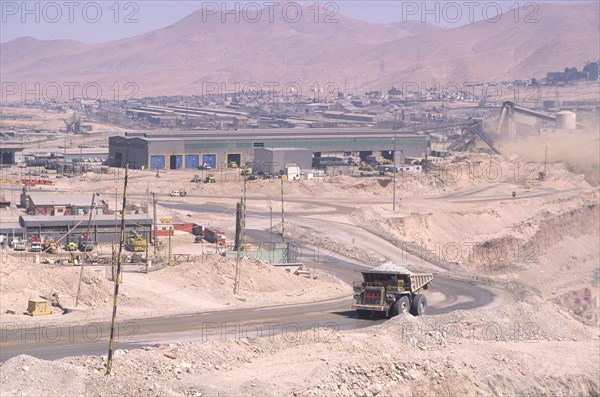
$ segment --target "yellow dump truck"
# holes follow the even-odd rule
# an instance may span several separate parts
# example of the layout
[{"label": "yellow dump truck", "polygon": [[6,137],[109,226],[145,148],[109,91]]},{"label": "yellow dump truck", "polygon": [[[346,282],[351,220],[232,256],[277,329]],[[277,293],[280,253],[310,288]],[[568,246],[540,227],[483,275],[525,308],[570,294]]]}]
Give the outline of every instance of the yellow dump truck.
[{"label": "yellow dump truck", "polygon": [[366,318],[375,312],[385,314],[388,318],[401,314],[409,312],[415,316],[424,314],[427,306],[427,299],[421,292],[427,289],[433,278],[432,273],[422,273],[418,274],[403,270],[394,270],[390,268],[381,269],[375,268],[374,270],[362,272],[363,281],[354,283],[354,303],[351,308],[356,309],[359,318]]}]

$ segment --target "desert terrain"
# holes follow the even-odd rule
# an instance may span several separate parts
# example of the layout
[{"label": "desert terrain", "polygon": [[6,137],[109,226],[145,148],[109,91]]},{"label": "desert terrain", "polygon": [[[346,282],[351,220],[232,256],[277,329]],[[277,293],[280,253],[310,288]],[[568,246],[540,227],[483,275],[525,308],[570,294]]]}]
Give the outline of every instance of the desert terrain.
[{"label": "desert terrain", "polygon": [[[47,12],[69,5],[50,2],[3,2],[7,38],[0,40],[0,396],[355,397],[391,396],[596,397],[600,395],[600,158],[598,67],[600,36],[600,2],[522,2],[504,6],[499,19],[489,18],[495,2],[384,2],[400,14],[377,16],[383,1],[343,3],[364,13],[355,19],[338,13],[337,3],[203,2],[193,10],[171,2],[107,2],[102,21],[49,21]],[[85,213],[88,229],[85,247],[69,246],[73,223],[65,229],[60,215]],[[142,239],[119,253],[119,217]],[[55,252],[32,252],[36,235],[59,242]],[[264,155],[285,168],[264,173],[249,169]],[[449,11],[468,12],[473,4],[477,10],[474,20],[452,21]],[[27,249],[14,233],[26,211]],[[432,11],[406,19],[406,6],[437,7]],[[221,229],[227,242],[201,235],[208,227]],[[133,31],[116,20],[139,15]],[[27,314],[35,300],[52,312]],[[94,221],[96,240],[89,254],[84,253]],[[96,29],[104,29],[108,37],[86,43]],[[393,276],[365,274],[374,269],[398,270]],[[45,193],[42,205],[26,193]],[[34,217],[52,212],[55,223]],[[154,241],[145,242],[153,218]],[[79,238],[84,220],[71,237]],[[290,8],[295,9],[298,20],[290,20]],[[56,203],[69,195],[76,201]]]},{"label": "desert terrain", "polygon": [[[141,336],[135,343],[118,344],[111,377],[105,376],[106,354],[71,357],[60,354],[52,362],[18,354],[1,364],[0,383],[3,395],[59,394],[66,383],[70,394],[101,395],[170,395],[193,396],[230,395],[364,396],[385,395],[597,395],[599,370],[598,189],[562,160],[540,165],[517,154],[506,156],[455,152],[454,160],[437,173],[397,176],[397,211],[392,211],[393,177],[382,175],[371,177],[332,177],[283,183],[284,219],[282,228],[281,180],[246,181],[248,241],[255,244],[267,238],[285,238],[303,249],[299,257],[311,271],[310,278],[296,277],[259,260],[243,259],[240,294],[232,294],[236,259],[226,259],[193,242],[193,235],[177,231],[172,239],[174,252],[192,255],[192,261],[141,272],[124,272],[118,311],[120,321],[206,313],[247,313],[247,322],[262,310],[299,310],[279,320],[315,322],[315,327],[282,328],[267,335],[242,332],[200,334],[196,331]],[[89,266],[85,269],[80,306],[71,313],[37,317],[7,314],[7,309],[21,314],[29,298],[57,293],[62,304],[73,308],[80,266],[33,264],[32,257],[4,251],[0,279],[2,323],[34,326],[79,325],[110,320],[113,283],[106,278],[107,266]],[[143,207],[151,191],[158,193],[157,216],[220,226],[231,240],[235,230],[234,208],[243,191],[244,182],[234,170],[216,172],[217,184],[190,183],[195,171],[155,172],[131,170],[128,200]],[[404,315],[388,320],[353,320],[350,278],[360,279],[360,273],[348,266],[372,267],[391,260],[413,271],[433,271],[434,281],[428,294],[434,313],[423,317]],[[109,174],[91,174],[69,180],[59,178],[51,189],[57,191],[101,192],[111,198],[122,189],[123,170],[111,169]],[[455,280],[479,286],[491,294],[489,301],[472,309],[459,309],[461,304],[477,304],[477,298],[435,289],[435,278]],[[310,305],[333,302],[321,317],[311,317]],[[170,190],[185,187],[188,197],[169,197]],[[547,177],[540,181],[530,167],[545,167]],[[265,314],[262,324],[276,315]],[[12,338],[4,346],[15,349]],[[107,255],[111,247],[99,247]]]}]

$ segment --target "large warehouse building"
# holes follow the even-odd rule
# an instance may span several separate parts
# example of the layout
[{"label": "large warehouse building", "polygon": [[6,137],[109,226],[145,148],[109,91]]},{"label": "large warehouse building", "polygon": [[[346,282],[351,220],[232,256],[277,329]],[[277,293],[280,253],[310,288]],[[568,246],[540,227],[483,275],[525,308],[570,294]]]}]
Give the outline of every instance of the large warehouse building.
[{"label": "large warehouse building", "polygon": [[130,132],[123,136],[109,137],[109,165],[122,167],[128,162],[132,168],[149,168],[155,170],[196,169],[205,163],[213,168],[226,167],[235,162],[238,166],[254,159],[254,150],[258,148],[289,148],[308,149],[315,157],[330,156],[359,155],[363,160],[372,154],[392,155],[395,147],[397,156],[417,158],[426,156],[430,148],[429,136],[406,134],[389,130],[364,129],[279,129],[257,130],[185,132]]}]

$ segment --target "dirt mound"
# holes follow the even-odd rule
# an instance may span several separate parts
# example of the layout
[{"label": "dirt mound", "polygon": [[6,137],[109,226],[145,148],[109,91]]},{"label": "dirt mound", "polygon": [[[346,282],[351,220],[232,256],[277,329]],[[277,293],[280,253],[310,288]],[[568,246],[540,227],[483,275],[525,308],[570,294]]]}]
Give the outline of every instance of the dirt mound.
[{"label": "dirt mound", "polygon": [[[80,266],[60,266],[26,263],[17,265],[14,270],[3,276],[0,280],[0,293],[2,297],[0,305],[2,312],[9,308],[19,311],[25,310],[28,298],[50,297],[53,293],[57,293],[62,305],[69,306],[74,306],[78,289]],[[113,293],[114,284],[106,278],[102,272],[96,272],[97,267],[85,267],[81,288],[80,305],[91,307],[101,306],[110,301]]]},{"label": "dirt mound", "polygon": [[387,271],[394,272],[409,273],[410,271],[403,266],[395,264],[390,262],[387,262],[373,269],[373,271]]},{"label": "dirt mound", "polygon": [[555,299],[556,303],[570,310],[575,315],[588,321],[592,324],[599,325],[600,295],[597,288],[593,288],[584,288],[566,293]]},{"label": "dirt mound", "polygon": [[531,298],[532,302],[518,302],[489,309],[478,309],[466,311],[456,311],[446,314],[432,316],[416,317],[411,316],[394,318],[379,327],[401,335],[405,341],[423,349],[435,349],[451,344],[458,344],[477,340],[487,342],[504,342],[535,343],[541,341],[578,341],[592,338],[589,329],[563,311],[557,305],[543,301],[538,298]]},{"label": "dirt mound", "polygon": [[[323,285],[324,281],[305,278],[296,276],[265,262],[242,257],[241,264],[241,278],[240,291],[241,295],[248,294],[279,292],[305,288],[307,289]],[[185,263],[178,266],[161,270],[165,278],[175,277],[184,279],[196,286],[229,296],[233,289],[236,266],[235,259],[227,259],[208,262],[203,264],[195,263]]]},{"label": "dirt mound", "polygon": [[[337,254],[342,253],[347,257],[356,259],[364,263],[371,264],[380,264],[385,261],[385,257],[377,252],[367,248],[359,248],[355,246],[349,246],[339,242],[329,236],[304,229],[291,224],[285,224],[285,235],[290,238],[315,247],[320,247],[329,252]],[[273,231],[281,234],[281,222],[273,227]]]},{"label": "dirt mound", "polygon": [[[499,375],[497,369],[487,374],[477,368],[476,364],[438,358],[422,361],[409,358],[392,364],[388,361],[365,362],[345,365],[332,371],[327,380],[317,387],[306,390],[298,394],[302,396],[326,396],[330,395],[345,396],[428,396],[494,396],[527,395],[545,397],[578,395],[579,396],[594,396],[598,391],[598,385],[591,376],[579,376],[575,374],[551,377],[530,375],[521,370],[518,375],[512,374],[504,368]],[[496,355],[498,361],[503,362],[505,357]]]},{"label": "dirt mound", "polygon": [[24,355],[20,355],[7,360],[0,368],[0,393],[3,397],[14,396],[78,396],[86,394],[85,377],[85,370],[77,366],[63,362],[51,362]]},{"label": "dirt mound", "polygon": [[[258,260],[243,258],[241,262],[241,283],[238,297],[234,297],[233,293],[236,268],[235,259],[214,255],[206,255],[203,259],[167,267],[149,273],[128,271],[123,274],[119,300],[119,315],[122,319],[188,313],[209,310],[221,310],[234,307],[253,307],[305,302],[334,298],[351,294],[351,290],[348,285],[325,273],[315,272],[308,278],[293,275],[282,269]],[[20,313],[26,310],[28,299],[44,296],[49,298],[56,292],[62,305],[72,309],[75,305],[80,267],[31,264],[8,265],[9,270],[4,272],[0,282],[0,311],[4,314],[9,309]],[[111,318],[114,284],[104,276],[104,267],[87,266],[81,285],[80,309],[62,317],[60,309],[53,310],[53,315],[40,317],[18,316],[11,319],[29,322],[57,321],[57,316],[63,321],[80,322]]]}]

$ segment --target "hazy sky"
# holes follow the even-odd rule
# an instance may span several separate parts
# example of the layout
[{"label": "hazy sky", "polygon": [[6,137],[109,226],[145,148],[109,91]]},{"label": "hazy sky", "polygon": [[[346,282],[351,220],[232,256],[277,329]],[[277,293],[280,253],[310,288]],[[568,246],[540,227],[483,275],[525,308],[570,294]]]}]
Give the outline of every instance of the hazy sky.
[{"label": "hazy sky", "polygon": [[[173,24],[193,12],[203,7],[211,9],[233,9],[237,6],[242,12],[242,18],[257,5],[264,8],[271,4],[274,13],[282,13],[285,1],[198,1],[194,0],[184,1],[76,1],[68,0],[46,1],[16,1],[0,0],[0,42],[6,42],[25,35],[40,39],[72,39],[87,42],[101,42],[133,36]],[[528,15],[535,16],[537,4],[541,2],[525,1],[426,1],[347,1],[320,1],[321,5],[325,5],[333,18],[338,13],[354,18],[379,23],[395,22],[424,19],[428,22],[447,27],[453,27],[484,18],[496,18],[498,6],[502,7],[500,17],[524,19]],[[529,5],[527,11],[516,16],[510,9],[514,4]],[[315,19],[314,11],[310,11],[301,17],[311,20]],[[297,1],[305,7],[310,7],[316,1]],[[321,12],[318,17],[321,21],[327,16]],[[294,8],[290,8],[287,15],[293,15]],[[206,18],[219,18],[208,14]],[[269,14],[265,13],[263,18],[267,19]]]}]

